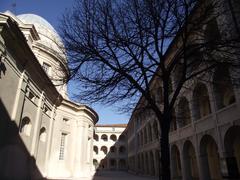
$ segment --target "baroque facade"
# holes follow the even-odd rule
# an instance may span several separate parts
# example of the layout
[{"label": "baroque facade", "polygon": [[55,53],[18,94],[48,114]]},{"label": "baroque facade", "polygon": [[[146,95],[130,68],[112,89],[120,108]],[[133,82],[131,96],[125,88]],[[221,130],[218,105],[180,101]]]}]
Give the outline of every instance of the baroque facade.
[{"label": "baroque facade", "polygon": [[125,133],[126,124],[110,124],[100,125],[101,124],[97,125],[96,124],[94,136],[93,151],[94,151],[93,158],[93,163],[97,171],[100,170],[126,170],[127,168],[127,137]]},{"label": "baroque facade", "polygon": [[[229,68],[215,68],[213,75],[206,74],[202,80],[198,79],[194,79],[186,85],[178,97],[174,110],[172,122],[169,135],[172,179],[178,179],[189,180],[194,179],[207,180],[214,179],[218,180],[227,179],[240,179],[240,90],[239,86],[235,86],[233,81],[229,80],[232,75],[236,78],[236,72]],[[126,132],[128,136],[128,156],[129,170],[136,173],[153,176],[158,176],[161,172],[159,163],[160,159],[159,148],[160,126],[154,113],[148,109],[144,109],[145,100],[142,96],[133,112],[127,127]],[[151,84],[151,88],[156,101],[161,108],[163,100],[161,85],[161,81],[156,79],[152,79]],[[226,33],[226,30],[221,29],[219,25],[224,19],[215,19],[213,24],[207,24],[204,30],[214,29],[209,32]],[[178,71],[177,70],[171,76],[172,88],[176,89],[179,79]],[[169,63],[175,50],[173,45],[165,52]],[[238,1],[231,1],[235,4],[233,12],[238,18],[240,10]],[[228,13],[224,20],[231,22],[232,20]],[[206,34],[205,38],[209,38],[216,34]],[[174,39],[173,43],[178,43]],[[237,19],[239,25],[239,18]],[[237,77],[239,78],[239,71]]]},{"label": "baroque facade", "polygon": [[57,33],[51,25],[43,18],[33,14],[24,14],[16,16],[10,12],[0,13],[0,103],[0,179],[37,179],[46,178],[51,179],[62,178],[69,179],[90,176],[94,170],[92,165],[93,157],[93,130],[94,126],[98,120],[98,116],[94,110],[87,106],[82,104],[77,104],[69,100],[67,94],[67,88],[62,80],[68,75],[67,64],[67,60],[62,50],[63,45]]}]

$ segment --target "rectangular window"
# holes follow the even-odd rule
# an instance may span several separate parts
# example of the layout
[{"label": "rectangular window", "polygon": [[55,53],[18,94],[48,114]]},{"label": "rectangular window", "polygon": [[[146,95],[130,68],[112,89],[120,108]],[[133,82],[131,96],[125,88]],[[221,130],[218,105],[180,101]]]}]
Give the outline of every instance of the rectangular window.
[{"label": "rectangular window", "polygon": [[64,160],[64,156],[65,148],[66,138],[67,134],[66,133],[62,133],[61,136],[60,147],[59,160]]}]

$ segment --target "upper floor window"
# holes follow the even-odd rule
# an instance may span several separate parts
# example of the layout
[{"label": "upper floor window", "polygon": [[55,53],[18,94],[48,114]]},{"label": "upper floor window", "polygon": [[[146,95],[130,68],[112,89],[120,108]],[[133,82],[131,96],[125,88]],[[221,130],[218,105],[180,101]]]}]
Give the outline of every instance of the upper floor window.
[{"label": "upper floor window", "polygon": [[65,147],[67,134],[65,133],[63,133],[61,134],[60,145],[59,160],[64,160]]},{"label": "upper floor window", "polygon": [[63,118],[63,122],[66,124],[69,124],[70,122],[68,118]]},{"label": "upper floor window", "polygon": [[20,129],[20,133],[24,133],[26,136],[30,136],[31,132],[31,128],[32,126],[31,121],[28,117],[24,117],[21,122],[20,124],[19,131]]},{"label": "upper floor window", "polygon": [[42,67],[45,72],[49,75],[50,74],[50,70],[51,66],[48,64],[44,62],[43,63]]},{"label": "upper floor window", "polygon": [[101,137],[102,140],[104,141],[108,141],[108,138],[106,134],[103,134]]}]

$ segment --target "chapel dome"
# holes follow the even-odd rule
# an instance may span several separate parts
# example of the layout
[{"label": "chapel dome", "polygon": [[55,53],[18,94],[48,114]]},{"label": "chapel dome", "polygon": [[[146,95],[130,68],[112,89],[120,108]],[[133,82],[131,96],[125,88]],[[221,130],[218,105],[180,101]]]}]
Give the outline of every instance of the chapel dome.
[{"label": "chapel dome", "polygon": [[66,61],[66,58],[63,52],[64,51],[64,47],[60,37],[52,25],[43,18],[37,15],[33,14],[22,14],[17,16],[17,18],[21,20],[23,23],[28,24],[33,24],[35,27],[37,32],[38,32],[40,38],[41,39],[36,42],[36,45],[38,45],[42,48],[45,48],[46,51],[51,51],[51,52],[55,51],[54,55],[59,56],[60,54],[62,60]]}]

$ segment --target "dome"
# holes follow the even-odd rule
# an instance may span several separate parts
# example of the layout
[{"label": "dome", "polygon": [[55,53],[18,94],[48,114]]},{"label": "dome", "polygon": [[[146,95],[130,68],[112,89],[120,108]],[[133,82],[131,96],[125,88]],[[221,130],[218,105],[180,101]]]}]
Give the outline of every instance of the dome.
[{"label": "dome", "polygon": [[[63,52],[61,49],[64,47],[60,37],[52,25],[43,18],[37,15],[33,14],[22,14],[17,16],[17,18],[23,22],[25,24],[33,24],[35,27],[37,32],[38,32],[40,39],[35,43],[38,44],[42,47],[45,47],[47,51],[53,51],[57,52],[56,55],[63,54]],[[63,56],[61,57],[65,59],[65,57]]]}]

